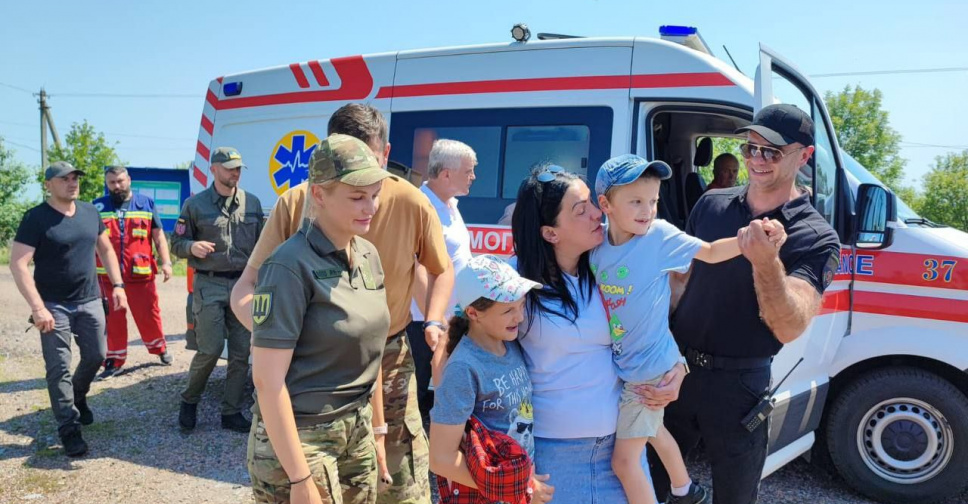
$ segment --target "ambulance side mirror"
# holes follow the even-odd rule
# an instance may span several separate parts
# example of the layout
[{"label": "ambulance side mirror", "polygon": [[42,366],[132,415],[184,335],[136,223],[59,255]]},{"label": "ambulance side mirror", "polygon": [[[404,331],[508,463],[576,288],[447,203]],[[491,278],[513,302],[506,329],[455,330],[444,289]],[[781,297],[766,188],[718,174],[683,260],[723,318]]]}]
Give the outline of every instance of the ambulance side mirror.
[{"label": "ambulance side mirror", "polygon": [[882,249],[891,245],[893,238],[893,227],[889,226],[889,222],[896,220],[896,197],[892,192],[880,185],[867,183],[859,185],[856,207],[853,245],[860,249]]}]

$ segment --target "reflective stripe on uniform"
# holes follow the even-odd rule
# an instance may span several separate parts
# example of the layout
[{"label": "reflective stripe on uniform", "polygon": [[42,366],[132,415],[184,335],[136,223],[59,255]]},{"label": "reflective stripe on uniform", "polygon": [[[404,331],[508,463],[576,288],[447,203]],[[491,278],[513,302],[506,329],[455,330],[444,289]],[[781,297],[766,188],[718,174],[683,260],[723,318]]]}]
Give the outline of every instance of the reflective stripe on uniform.
[{"label": "reflective stripe on uniform", "polygon": [[147,238],[148,233],[146,229],[133,229],[132,232],[132,236],[138,238]]}]

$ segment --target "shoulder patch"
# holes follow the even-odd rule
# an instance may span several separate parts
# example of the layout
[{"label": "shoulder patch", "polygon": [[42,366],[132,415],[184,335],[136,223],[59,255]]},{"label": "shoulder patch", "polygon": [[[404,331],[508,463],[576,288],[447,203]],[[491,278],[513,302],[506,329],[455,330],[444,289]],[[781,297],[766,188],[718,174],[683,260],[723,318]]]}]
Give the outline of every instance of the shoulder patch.
[{"label": "shoulder patch", "polygon": [[824,291],[832,282],[835,274],[839,267],[839,252],[837,253],[832,253],[824,266],[822,277],[822,284]]},{"label": "shoulder patch", "polygon": [[272,307],[272,292],[265,293],[258,293],[254,294],[252,302],[252,312],[253,322],[258,325],[260,325],[266,321],[271,313]]},{"label": "shoulder patch", "polygon": [[176,234],[180,235],[184,234],[186,230],[186,226],[185,221],[183,218],[179,218],[176,223],[174,230]]}]

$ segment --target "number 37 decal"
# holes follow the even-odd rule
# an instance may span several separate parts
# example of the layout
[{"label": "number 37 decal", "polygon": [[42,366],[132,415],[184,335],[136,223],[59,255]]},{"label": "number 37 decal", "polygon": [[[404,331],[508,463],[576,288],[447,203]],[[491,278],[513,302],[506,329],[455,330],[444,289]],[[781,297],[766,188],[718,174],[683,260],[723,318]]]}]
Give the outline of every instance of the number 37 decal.
[{"label": "number 37 decal", "polygon": [[928,259],[924,261],[924,265],[926,268],[926,272],[921,275],[925,281],[934,281],[940,278],[945,282],[950,282],[952,278],[953,272],[958,261],[952,260],[946,260]]}]

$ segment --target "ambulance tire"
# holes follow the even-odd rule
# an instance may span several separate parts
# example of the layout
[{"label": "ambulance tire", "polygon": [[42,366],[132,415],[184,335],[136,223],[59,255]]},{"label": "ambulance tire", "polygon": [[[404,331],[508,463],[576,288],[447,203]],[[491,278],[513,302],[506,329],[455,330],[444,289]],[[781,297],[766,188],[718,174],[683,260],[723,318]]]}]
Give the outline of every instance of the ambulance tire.
[{"label": "ambulance tire", "polygon": [[827,411],[825,439],[833,465],[846,482],[860,492],[878,501],[889,503],[935,502],[959,494],[968,486],[968,397],[951,383],[928,371],[908,367],[879,369],[862,376],[846,386]]}]

